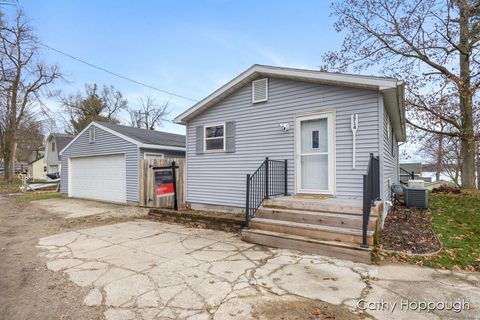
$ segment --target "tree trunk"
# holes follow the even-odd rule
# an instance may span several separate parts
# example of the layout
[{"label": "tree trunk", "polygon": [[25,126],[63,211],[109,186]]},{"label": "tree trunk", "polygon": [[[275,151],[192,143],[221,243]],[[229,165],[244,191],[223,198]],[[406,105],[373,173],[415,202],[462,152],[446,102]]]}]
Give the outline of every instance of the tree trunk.
[{"label": "tree trunk", "polygon": [[16,172],[15,168],[16,166],[16,161],[17,141],[16,132],[15,130],[13,134],[12,134],[10,158],[10,171],[9,182],[13,182],[15,180]]},{"label": "tree trunk", "polygon": [[477,141],[477,178],[477,188],[480,189],[480,141]]},{"label": "tree trunk", "polygon": [[471,75],[470,64],[470,60],[471,46],[469,42],[469,8],[467,0],[460,0],[460,36],[459,47],[461,48],[459,57],[460,61],[460,80],[458,84],[460,95],[460,104],[462,120],[461,145],[461,185],[465,188],[476,188],[475,179],[475,142],[474,135],[473,112],[473,104],[470,79]]},{"label": "tree trunk", "polygon": [[9,181],[10,177],[10,166],[9,155],[7,155],[4,159],[4,179],[5,181]]}]

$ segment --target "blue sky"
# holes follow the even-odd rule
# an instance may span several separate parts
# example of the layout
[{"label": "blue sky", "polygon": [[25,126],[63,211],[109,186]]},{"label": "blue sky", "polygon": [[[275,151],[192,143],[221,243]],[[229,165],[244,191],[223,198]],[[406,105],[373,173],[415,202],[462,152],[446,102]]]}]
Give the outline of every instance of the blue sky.
[{"label": "blue sky", "polygon": [[[339,48],[342,39],[333,28],[334,19],[330,17],[329,1],[244,1],[216,0],[194,1],[108,1],[19,0],[42,42],[48,45],[99,66],[151,85],[199,100],[255,63],[317,69],[321,62],[321,56],[325,51]],[[126,96],[132,106],[136,104],[139,97],[151,94],[162,100],[170,100],[172,118],[193,104],[189,101],[171,97],[115,77],[87,66],[60,54],[44,49],[43,53],[48,62],[59,64],[69,82],[58,83],[55,87],[69,94],[83,88],[83,83],[112,84]],[[184,127],[167,123],[162,129],[183,133]],[[50,107],[54,110],[56,105],[49,100]],[[13,13],[13,7],[3,8]]]}]

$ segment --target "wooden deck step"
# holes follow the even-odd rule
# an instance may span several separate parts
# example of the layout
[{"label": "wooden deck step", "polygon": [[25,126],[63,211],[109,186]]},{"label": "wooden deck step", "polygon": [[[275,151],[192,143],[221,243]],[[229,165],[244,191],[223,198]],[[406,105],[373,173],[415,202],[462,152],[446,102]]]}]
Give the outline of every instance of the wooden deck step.
[{"label": "wooden deck step", "polygon": [[321,255],[358,262],[370,264],[371,262],[371,248],[362,248],[357,244],[350,244],[332,241],[319,240],[301,236],[256,229],[243,229],[241,236],[242,240],[249,242],[273,247],[289,249],[302,251],[309,254]]},{"label": "wooden deck step", "polygon": [[[362,241],[362,230],[349,228],[321,225],[280,220],[259,218],[256,217],[251,220],[250,225],[251,229],[256,229],[307,237],[314,239],[340,242],[356,244],[360,244]],[[373,231],[367,231],[367,241],[369,245],[373,245]]]},{"label": "wooden deck step", "polygon": [[[363,223],[363,217],[359,215],[354,214],[334,213],[326,212],[297,210],[266,207],[260,207],[256,214],[257,217],[267,219],[279,220],[303,223],[341,227],[356,229],[362,229]],[[375,217],[370,217],[369,224],[369,230],[374,231],[377,218]]]},{"label": "wooden deck step", "polygon": [[333,198],[319,199],[315,199],[292,197],[287,196],[285,197],[278,197],[264,200],[263,207],[277,208],[319,212],[317,211],[357,215],[361,215],[364,213],[360,202],[351,200],[346,200]]}]

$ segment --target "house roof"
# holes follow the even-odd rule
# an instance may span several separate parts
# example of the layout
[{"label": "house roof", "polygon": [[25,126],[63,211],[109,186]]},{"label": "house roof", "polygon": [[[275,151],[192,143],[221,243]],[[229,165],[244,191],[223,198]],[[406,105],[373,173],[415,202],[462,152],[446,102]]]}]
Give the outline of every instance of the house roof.
[{"label": "house roof", "polygon": [[400,163],[400,168],[404,170],[406,170],[399,173],[402,174],[406,174],[406,172],[404,172],[407,171],[409,173],[414,172],[414,174],[421,174],[422,172],[422,163]]},{"label": "house roof", "polygon": [[55,137],[55,139],[57,146],[57,150],[61,150],[71,141],[76,137],[73,135],[54,133],[50,134]]},{"label": "house roof", "polygon": [[30,165],[40,160],[44,159],[44,156],[42,156],[28,163]]},{"label": "house roof", "polygon": [[[55,138],[56,146],[56,150],[61,150],[67,146],[75,137],[76,136],[62,133],[52,133],[47,137],[47,141],[49,141],[53,138]],[[60,160],[60,153],[58,153],[58,160]]]},{"label": "house roof", "polygon": [[170,146],[185,147],[186,144],[185,135],[171,133],[160,131],[152,130],[148,130],[140,128],[136,128],[122,125],[115,124],[102,122],[96,122],[99,124],[122,134],[144,144],[152,144]]},{"label": "house roof", "polygon": [[347,74],[327,72],[312,70],[278,67],[256,64],[245,71],[175,118],[175,122],[181,124],[185,124],[206,109],[222,100],[238,89],[255,79],[261,77],[269,77],[282,78],[326,84],[377,90],[383,94],[385,107],[392,122],[392,126],[398,141],[405,141],[406,137],[406,129],[404,99],[404,82],[393,78]]},{"label": "house roof", "polygon": [[158,149],[166,150],[185,151],[186,140],[185,139],[185,135],[176,134],[165,132],[132,127],[121,125],[95,121],[93,121],[88,125],[72,140],[63,148],[61,149],[60,154],[66,149],[80,136],[92,126],[94,126],[106,131],[123,139],[137,145],[139,148]]}]

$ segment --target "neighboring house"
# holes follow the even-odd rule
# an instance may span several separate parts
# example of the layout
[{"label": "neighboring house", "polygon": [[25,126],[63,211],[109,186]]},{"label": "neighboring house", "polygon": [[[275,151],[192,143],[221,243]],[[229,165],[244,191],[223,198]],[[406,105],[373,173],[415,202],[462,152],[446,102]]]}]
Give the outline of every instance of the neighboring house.
[{"label": "neighboring house", "polygon": [[61,192],[73,197],[101,200],[111,202],[137,204],[139,200],[139,159],[146,159],[184,157],[185,153],[185,135],[135,128],[121,125],[99,122],[92,122],[61,150]]},{"label": "neighboring house", "polygon": [[46,178],[46,166],[44,157],[43,156],[29,163],[28,167],[28,171],[31,178],[41,180],[45,180]]},{"label": "neighboring house", "polygon": [[45,162],[47,169],[47,173],[50,174],[57,173],[61,172],[61,157],[59,153],[67,144],[73,140],[75,136],[66,134],[56,133],[51,133],[47,138],[46,145],[45,158]]},{"label": "neighboring house", "polygon": [[[380,197],[384,200],[390,200],[390,184],[399,182],[399,156],[398,143],[406,140],[404,101],[404,83],[395,79],[255,65],[250,68],[178,116],[174,121],[187,127],[187,200],[193,208],[227,209],[231,211],[242,211],[245,207],[246,175],[254,172],[265,158],[288,161],[288,194],[320,194],[340,198],[361,199],[363,193],[362,176],[366,171],[370,153],[380,157]],[[358,129],[356,133],[356,164],[353,168],[351,115],[358,114]]]},{"label": "neighboring house", "polygon": [[424,180],[426,182],[431,182],[432,178],[423,175],[423,168],[422,163],[416,162],[412,162],[410,163],[400,163],[400,181],[405,184],[407,184],[408,180],[412,180],[412,173],[414,179]]},{"label": "neighboring house", "polygon": [[246,213],[246,228],[242,232],[242,239],[259,244],[301,250],[311,254],[328,255],[367,263],[371,261],[371,247],[379,227],[385,202],[391,198],[391,185],[399,182],[399,154],[398,143],[406,139],[404,100],[404,83],[396,79],[254,65],[177,117],[174,121],[187,126],[187,150],[186,199],[191,208]]},{"label": "neighboring house", "polygon": [[29,154],[27,160],[28,163],[30,163],[42,157],[44,157],[45,153],[45,147],[42,147],[37,150],[32,150]]}]

